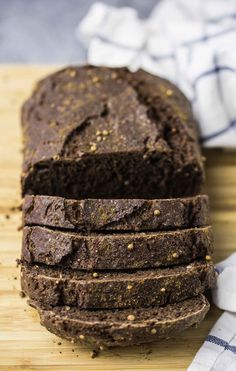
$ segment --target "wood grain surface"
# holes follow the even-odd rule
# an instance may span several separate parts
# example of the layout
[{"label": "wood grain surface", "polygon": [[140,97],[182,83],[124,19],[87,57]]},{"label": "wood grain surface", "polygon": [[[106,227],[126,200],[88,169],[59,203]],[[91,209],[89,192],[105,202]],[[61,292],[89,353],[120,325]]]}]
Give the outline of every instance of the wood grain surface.
[{"label": "wood grain surface", "polygon": [[[0,217],[0,370],[70,370],[93,371],[106,370],[115,371],[128,370],[186,370],[209,330],[220,314],[219,310],[212,308],[205,321],[196,329],[187,330],[176,338],[148,345],[105,351],[96,358],[91,358],[90,349],[83,346],[76,346],[68,342],[55,337],[40,326],[36,311],[28,307],[25,299],[20,297],[19,270],[16,266],[16,259],[20,254],[22,232],[18,230],[21,224],[21,213],[17,208],[21,203],[19,179],[22,157],[21,152],[20,107],[25,98],[30,94],[33,84],[40,78],[55,69],[55,66],[15,66],[0,66]],[[211,214],[215,238],[215,262],[223,259],[236,249],[236,152],[220,150],[209,150],[205,151],[207,171],[207,191],[211,197]]]}]

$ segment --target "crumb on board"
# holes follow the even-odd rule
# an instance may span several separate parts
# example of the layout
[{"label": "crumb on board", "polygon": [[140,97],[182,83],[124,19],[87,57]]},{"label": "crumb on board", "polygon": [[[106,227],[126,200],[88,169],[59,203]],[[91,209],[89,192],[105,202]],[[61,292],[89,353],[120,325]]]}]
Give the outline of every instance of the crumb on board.
[{"label": "crumb on board", "polygon": [[98,350],[94,350],[90,352],[90,355],[93,360],[95,358],[98,357],[99,353]]},{"label": "crumb on board", "polygon": [[17,268],[21,265],[21,261],[18,257],[16,260],[16,268]]},{"label": "crumb on board", "polygon": [[22,211],[22,203],[16,206],[12,206],[10,209],[11,212],[17,212]]}]

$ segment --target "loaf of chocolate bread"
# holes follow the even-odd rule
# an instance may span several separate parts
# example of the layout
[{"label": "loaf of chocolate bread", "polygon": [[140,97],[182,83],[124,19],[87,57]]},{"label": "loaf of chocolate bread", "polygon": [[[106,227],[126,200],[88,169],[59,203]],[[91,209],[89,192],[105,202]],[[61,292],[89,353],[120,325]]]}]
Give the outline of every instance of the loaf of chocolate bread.
[{"label": "loaf of chocolate bread", "polygon": [[135,308],[155,306],[178,302],[197,295],[214,286],[215,282],[215,273],[213,263],[205,261],[199,262],[195,261],[189,265],[170,268],[165,268],[153,270],[139,270],[127,272],[85,272],[53,267],[30,265],[26,263],[22,263],[21,279],[22,290],[32,300],[37,301],[49,306],[67,305],[87,309]]},{"label": "loaf of chocolate bread", "polygon": [[78,308],[65,306],[59,306],[49,310],[35,302],[31,303],[39,312],[41,320],[41,324],[54,334],[70,341],[84,343],[101,350],[105,347],[124,346],[146,343],[160,339],[176,335],[180,332],[190,327],[198,324],[202,321],[209,309],[209,304],[207,300],[202,294],[193,298],[174,304],[167,305],[163,307],[156,307],[136,309],[112,310],[99,310],[95,311],[79,310]]},{"label": "loaf of chocolate bread", "polygon": [[209,224],[209,212],[208,197],[205,195],[198,195],[194,197],[170,199],[157,199],[153,200],[147,199],[95,199],[75,200],[52,196],[37,196],[27,195],[24,200],[23,207],[23,223],[26,225],[37,225],[81,231],[129,231],[174,230],[179,228],[200,227]]},{"label": "loaf of chocolate bread", "polygon": [[203,166],[198,143],[198,137],[189,102],[179,90],[169,82],[161,78],[153,76],[143,71],[132,73],[125,69],[114,69],[87,66],[66,68],[47,77],[38,83],[32,95],[24,105],[22,112],[22,120],[24,144],[24,157],[22,179],[22,194],[51,195],[77,199],[90,198],[161,198],[191,196],[200,192],[203,178]]},{"label": "loaf of chocolate bread", "polygon": [[81,269],[90,270],[95,269],[102,270],[106,269],[108,270],[142,268],[150,268],[188,263],[195,259],[202,258],[212,254],[213,247],[212,234],[212,228],[208,226],[199,228],[195,228],[163,232],[148,232],[100,234],[94,234],[84,235],[80,233],[59,231],[37,226],[24,227],[23,234],[22,255],[22,259],[30,263],[41,263],[52,266],[56,265],[76,269]]}]

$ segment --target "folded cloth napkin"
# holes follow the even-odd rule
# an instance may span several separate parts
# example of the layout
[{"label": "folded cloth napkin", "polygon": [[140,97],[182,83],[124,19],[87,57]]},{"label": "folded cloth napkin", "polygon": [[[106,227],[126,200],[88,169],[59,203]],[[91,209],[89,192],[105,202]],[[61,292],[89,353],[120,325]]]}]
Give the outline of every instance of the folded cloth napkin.
[{"label": "folded cloth napkin", "polygon": [[236,252],[228,258],[217,265],[215,270],[218,272],[217,285],[213,292],[213,300],[216,306],[225,310],[212,329],[188,369],[188,371],[236,371]]},{"label": "folded cloth napkin", "polygon": [[157,74],[170,80],[177,85],[191,101],[195,116],[200,124],[201,138],[203,145],[210,147],[236,147],[236,55],[235,51],[236,39],[236,0],[165,0],[158,3],[148,18],[144,20],[139,18],[137,12],[131,8],[116,8],[100,3],[93,4],[87,15],[77,29],[77,34],[84,42],[88,49],[88,62],[93,65],[116,67],[126,66],[132,71],[142,68],[153,74]]}]

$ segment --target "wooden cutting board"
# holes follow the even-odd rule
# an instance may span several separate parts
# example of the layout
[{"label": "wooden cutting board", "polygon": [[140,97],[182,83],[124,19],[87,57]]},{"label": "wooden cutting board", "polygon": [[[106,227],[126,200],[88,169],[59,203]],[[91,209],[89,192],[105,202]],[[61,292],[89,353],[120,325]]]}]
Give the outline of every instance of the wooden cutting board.
[{"label": "wooden cutting board", "polygon": [[[52,71],[56,67],[22,66],[0,66],[0,220],[0,370],[12,370],[97,370],[120,370],[172,370],[179,371],[187,368],[211,327],[221,313],[218,309],[212,308],[205,321],[196,329],[188,330],[176,338],[149,345],[104,351],[99,357],[92,359],[88,348],[71,344],[52,335],[40,326],[36,311],[28,307],[25,299],[20,297],[19,270],[16,266],[16,259],[20,254],[22,232],[18,230],[21,223],[21,214],[17,207],[21,204],[20,193],[21,144],[21,137],[19,120],[20,116],[20,107],[25,98],[29,95],[35,81]],[[236,249],[236,152],[229,152],[213,150],[209,150],[205,152],[207,159],[207,190],[211,197],[211,214],[215,237],[215,262],[223,259]]]}]

